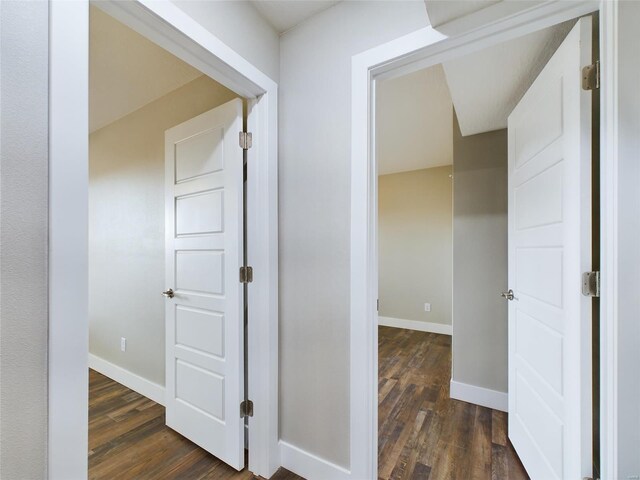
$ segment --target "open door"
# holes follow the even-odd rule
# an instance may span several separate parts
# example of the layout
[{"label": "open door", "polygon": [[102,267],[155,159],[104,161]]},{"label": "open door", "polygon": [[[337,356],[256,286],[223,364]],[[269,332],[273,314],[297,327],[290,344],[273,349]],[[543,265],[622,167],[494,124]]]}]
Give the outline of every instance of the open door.
[{"label": "open door", "polygon": [[243,287],[239,280],[239,271],[243,261],[243,153],[238,140],[242,127],[242,100],[236,99],[165,131],[166,188],[166,279],[168,291],[162,293],[166,296],[166,422],[168,426],[238,470],[244,468],[244,421],[240,414],[240,403],[244,398]]},{"label": "open door", "polygon": [[591,18],[579,20],[512,113],[508,119],[509,159],[509,283],[512,291],[504,293],[509,301],[509,437],[532,480],[579,479],[591,475],[591,299],[582,294],[581,273],[591,271],[591,93],[582,89],[581,68],[591,63]]}]

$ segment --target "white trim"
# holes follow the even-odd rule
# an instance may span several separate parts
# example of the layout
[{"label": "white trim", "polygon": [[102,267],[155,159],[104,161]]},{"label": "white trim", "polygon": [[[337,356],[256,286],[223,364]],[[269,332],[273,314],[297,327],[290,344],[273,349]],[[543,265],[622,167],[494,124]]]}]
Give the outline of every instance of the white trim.
[{"label": "white trim", "polygon": [[450,398],[458,400],[505,412],[508,412],[508,393],[498,391],[450,380]]},{"label": "white trim", "polygon": [[88,49],[88,4],[84,2],[51,1],[49,5],[50,12],[49,81],[49,273],[48,406],[48,478],[54,480],[80,479],[87,477],[88,411],[88,238]]},{"label": "white trim", "polygon": [[378,316],[378,325],[383,326],[406,329],[425,332],[448,335],[452,335],[452,326],[444,324],[412,320],[381,316]]},{"label": "white trim", "polygon": [[[86,477],[87,423],[87,335],[88,323],[86,286],[87,282],[87,211],[88,65],[88,0],[72,2],[52,1],[51,30],[51,50],[50,169],[59,174],[52,178],[50,187],[51,209],[50,285],[49,442],[49,478],[62,480]],[[248,124],[254,135],[254,148],[249,150],[248,219],[249,256],[254,270],[254,280],[249,289],[249,393],[254,403],[254,417],[250,418],[249,441],[250,445],[249,470],[268,479],[280,466],[278,439],[278,320],[277,121],[277,84],[169,0],[139,0],[129,1],[107,0],[94,4],[160,46],[249,100]],[[83,374],[68,375],[74,369]]]},{"label": "white trim", "polygon": [[281,440],[280,445],[281,461],[282,467],[300,476],[309,480],[345,480],[353,478],[348,470]]},{"label": "white trim", "polygon": [[[602,4],[596,1],[573,2],[549,1],[540,3],[504,17],[501,9],[485,9],[451,25],[451,29],[427,27],[356,55],[352,57],[351,122],[351,170],[350,355],[350,461],[351,475],[353,479],[377,478],[377,332],[376,323],[377,275],[376,201],[377,195],[375,152],[375,126],[371,120],[375,115],[374,91],[377,79],[391,78],[434,65],[451,58],[469,54],[499,43],[596,11]],[[601,20],[601,37],[611,40],[613,33]],[[603,235],[611,235],[616,229],[610,225],[603,223]],[[601,323],[606,326],[608,316],[604,308],[601,313]],[[614,478],[610,473],[613,467],[602,473],[604,478]],[[603,270],[608,268],[604,263],[614,261],[606,256],[603,260]],[[607,333],[602,329],[603,345]],[[454,31],[448,36],[441,32]],[[607,167],[602,165],[603,176]],[[614,229],[606,233],[604,228]]]},{"label": "white trim", "polygon": [[142,377],[128,370],[93,354],[89,354],[88,364],[90,368],[102,374],[132,390],[146,397],[163,406],[165,405],[165,387]]},{"label": "white trim", "polygon": [[618,397],[618,353],[619,349],[618,334],[618,274],[619,252],[618,243],[619,217],[618,194],[619,189],[618,120],[618,21],[619,7],[618,2],[604,1],[601,10],[601,42],[600,46],[601,78],[601,172],[601,321],[601,412],[601,479],[619,479],[618,454],[618,426],[619,420]]}]

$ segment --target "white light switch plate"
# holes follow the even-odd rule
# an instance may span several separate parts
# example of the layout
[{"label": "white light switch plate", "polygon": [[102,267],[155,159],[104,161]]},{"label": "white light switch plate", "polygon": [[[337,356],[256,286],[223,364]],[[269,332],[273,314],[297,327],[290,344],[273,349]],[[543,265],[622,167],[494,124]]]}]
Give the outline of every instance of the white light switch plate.
[{"label": "white light switch plate", "polygon": [[126,351],[126,339],[125,337],[121,337],[120,346],[121,351],[124,352]]},{"label": "white light switch plate", "polygon": [[424,307],[425,312],[430,312],[431,310],[431,305],[430,303],[426,303],[425,302]]}]

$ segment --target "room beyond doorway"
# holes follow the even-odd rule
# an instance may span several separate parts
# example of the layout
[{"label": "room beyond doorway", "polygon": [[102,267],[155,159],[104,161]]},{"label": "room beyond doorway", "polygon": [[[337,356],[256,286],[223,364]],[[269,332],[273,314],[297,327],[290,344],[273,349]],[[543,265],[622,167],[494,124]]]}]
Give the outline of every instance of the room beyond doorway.
[{"label": "room beyond doorway", "polygon": [[380,479],[401,478],[474,478],[524,480],[529,478],[507,437],[507,415],[503,412],[450,398],[449,389],[451,374],[451,336],[389,327],[379,327],[379,461],[378,475]]}]

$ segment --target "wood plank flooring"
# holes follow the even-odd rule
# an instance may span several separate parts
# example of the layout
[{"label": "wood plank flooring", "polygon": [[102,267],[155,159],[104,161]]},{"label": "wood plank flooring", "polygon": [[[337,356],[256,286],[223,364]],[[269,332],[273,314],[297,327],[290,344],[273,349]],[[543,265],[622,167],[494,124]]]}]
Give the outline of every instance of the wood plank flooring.
[{"label": "wood plank flooring", "polygon": [[524,480],[528,477],[507,437],[507,417],[505,413],[448,398],[451,367],[451,336],[386,327],[379,328],[379,477],[384,480],[393,479],[448,480]]},{"label": "wood plank flooring", "polygon": [[[241,472],[236,471],[164,425],[164,407],[90,369],[89,382],[89,479],[120,480],[173,479],[188,480],[209,479],[232,480],[253,480],[258,478],[246,470]],[[276,480],[305,480],[281,468],[272,478]]]},{"label": "wood plank flooring", "polygon": [[[449,336],[385,327],[379,327],[379,480],[524,480],[528,478],[506,436],[506,414],[448,398],[451,366],[451,340]],[[237,472],[164,425],[164,407],[90,369],[89,430],[89,479],[96,480],[194,479],[253,480],[257,478],[247,471]],[[272,480],[304,480],[281,468]]]}]

